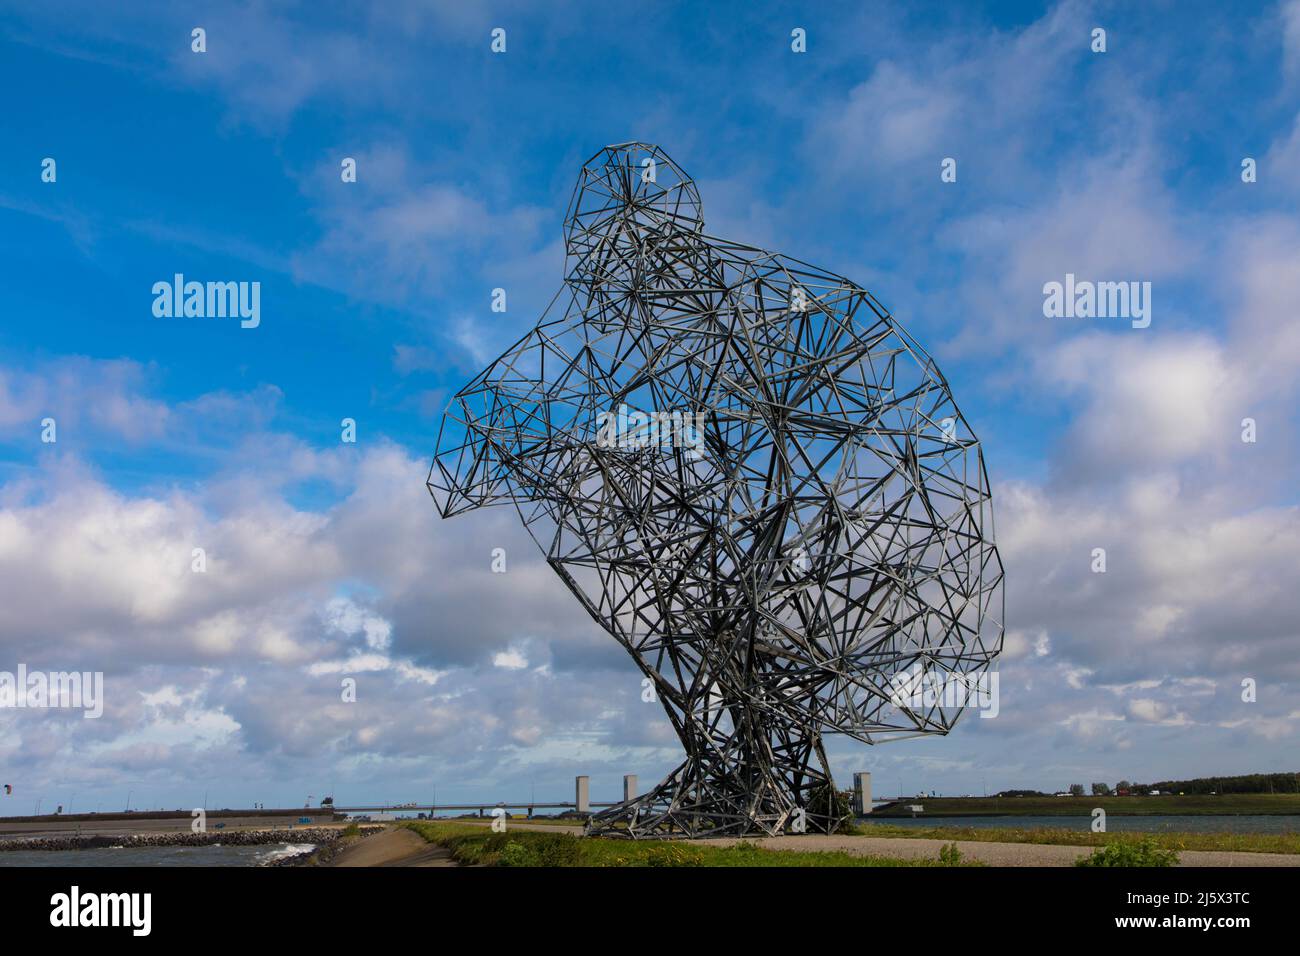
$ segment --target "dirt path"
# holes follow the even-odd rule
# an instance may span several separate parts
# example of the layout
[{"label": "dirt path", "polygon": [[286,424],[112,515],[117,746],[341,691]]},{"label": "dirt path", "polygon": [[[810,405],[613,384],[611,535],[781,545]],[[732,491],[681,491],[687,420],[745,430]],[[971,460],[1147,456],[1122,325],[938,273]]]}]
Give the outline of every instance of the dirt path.
[{"label": "dirt path", "polygon": [[332,867],[379,867],[386,866],[409,867],[427,867],[458,866],[451,858],[449,849],[428,843],[411,829],[395,828],[363,839],[341,851],[328,865]]}]

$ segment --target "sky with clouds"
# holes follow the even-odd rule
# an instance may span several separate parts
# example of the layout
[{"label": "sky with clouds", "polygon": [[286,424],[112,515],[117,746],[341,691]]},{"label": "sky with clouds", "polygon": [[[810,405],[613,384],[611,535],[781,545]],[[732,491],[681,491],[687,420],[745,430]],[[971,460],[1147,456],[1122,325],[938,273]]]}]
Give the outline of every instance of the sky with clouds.
[{"label": "sky with clouds", "polygon": [[[680,754],[662,709],[640,701],[640,673],[557,581],[512,513],[495,509],[441,522],[423,484],[447,396],[531,326],[562,284],[562,219],[581,163],[609,142],[654,141],[698,182],[708,233],[771,248],[848,276],[871,291],[937,359],[986,451],[1006,572],[1007,630],[997,719],[967,717],[950,736],[881,745],[830,744],[835,774],[873,770],[877,793],[950,792],[1300,768],[1300,526],[1296,400],[1300,353],[1300,3],[660,4],[395,2],[367,6],[285,2],[0,3],[0,623],[0,667],[105,672],[105,716],[85,721],[77,712],[0,710],[0,775],[16,789],[0,812],[29,813],[38,799],[85,809],[149,806],[292,804],[331,792],[341,801],[570,799],[574,774],[591,774],[593,799],[616,799],[623,772],[656,781]],[[1043,317],[1043,285],[1065,278],[1152,283],[1152,323]],[[154,317],[152,285],[179,272],[192,279],[261,282],[261,321]],[[490,53],[492,28],[507,30],[507,53]],[[357,703],[341,701],[344,676],[358,679]],[[357,443],[341,442],[341,419],[357,421]],[[507,551],[508,573],[490,572],[495,547]],[[207,53],[191,51],[191,29],[206,29]],[[1107,52],[1090,51],[1094,27],[1107,29]],[[807,53],[791,52],[793,28],[807,30]],[[357,182],[341,182],[342,158],[356,159]],[[508,312],[490,311],[496,287],[508,290]],[[41,442],[43,418],[57,421],[57,443]],[[940,181],[945,157],[957,159],[957,182]],[[1257,701],[1241,700],[1242,679],[1258,681]],[[1107,573],[1090,570],[1097,547],[1107,549]],[[56,159],[57,181],[42,182],[43,158]],[[191,572],[194,547],[207,553],[206,573]],[[1245,417],[1256,420],[1257,442],[1241,441]],[[1256,160],[1257,182],[1242,182],[1244,158]]]}]

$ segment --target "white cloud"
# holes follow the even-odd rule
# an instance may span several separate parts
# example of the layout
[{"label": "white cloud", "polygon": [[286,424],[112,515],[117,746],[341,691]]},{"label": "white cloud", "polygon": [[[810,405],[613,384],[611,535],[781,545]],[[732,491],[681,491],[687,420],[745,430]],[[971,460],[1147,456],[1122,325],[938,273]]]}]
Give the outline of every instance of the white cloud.
[{"label": "white cloud", "polygon": [[936,157],[944,154],[944,135],[961,106],[960,91],[952,86],[923,82],[887,59],[877,65],[871,77],[851,91],[846,102],[826,118],[817,139],[832,147],[832,156],[843,168],[860,168],[864,164],[889,167],[928,155]]},{"label": "white cloud", "polygon": [[1137,468],[1176,464],[1197,456],[1210,455],[1239,441],[1241,397],[1221,345],[1205,336],[1107,334],[1094,332],[1073,337],[1045,353],[1038,370],[1045,389],[1053,388],[1081,398],[1083,405],[1062,438],[1066,466],[1074,475],[1100,471],[1127,476]]},{"label": "white cloud", "polygon": [[1050,653],[1051,643],[1049,634],[1044,630],[1029,632],[1017,629],[1010,629],[1005,632],[1001,661],[1010,661],[1030,656],[1043,658]]},{"label": "white cloud", "polygon": [[324,616],[328,626],[347,636],[352,636],[360,633],[364,635],[366,645],[372,650],[382,652],[387,650],[391,643],[392,629],[391,624],[380,616],[360,607],[351,599],[339,597],[330,601],[326,608]]},{"label": "white cloud", "polygon": [[527,668],[529,663],[526,657],[516,648],[494,654],[493,663],[495,667],[511,670],[519,670]]},{"label": "white cloud", "polygon": [[1284,68],[1286,75],[1293,79],[1300,75],[1300,0],[1286,0],[1279,7],[1282,29]]},{"label": "white cloud", "polygon": [[[441,167],[412,160],[404,145],[384,143],[352,153],[357,162],[357,181],[340,190],[337,160],[330,159],[300,174],[300,185],[322,227],[320,237],[290,257],[296,279],[347,290],[353,296],[424,311],[428,297],[443,292],[445,283],[485,269],[485,255],[490,263],[490,288],[508,281],[516,306],[533,298],[525,290],[543,280],[552,293],[561,285],[563,274],[543,226],[550,221],[541,209],[525,204],[505,207],[500,189],[476,189],[473,184],[448,182]],[[486,292],[482,311],[488,315]]]},{"label": "white cloud", "polygon": [[1180,713],[1165,703],[1147,698],[1138,698],[1128,701],[1127,712],[1128,716],[1140,721],[1168,726],[1187,726],[1192,723],[1185,714]]},{"label": "white cloud", "polygon": [[1028,205],[1018,193],[943,225],[939,242],[960,255],[965,266],[960,291],[963,315],[980,317],[954,325],[954,349],[983,354],[1014,348],[1027,351],[1078,333],[1094,333],[1100,329],[1123,330],[1131,337],[1142,335],[1124,319],[1064,319],[1043,317],[1044,284],[1064,281],[1068,273],[1083,281],[1150,281],[1153,329],[1162,330],[1177,320],[1167,290],[1201,263],[1207,251],[1191,216],[1180,208],[1173,193],[1163,187],[1158,150],[1136,146],[1053,166],[1054,176],[1039,190],[1046,198]]},{"label": "white cloud", "polygon": [[31,441],[39,441],[42,429],[41,420],[47,417],[54,418],[58,429],[56,437],[88,439],[87,432],[92,429],[132,443],[160,438],[165,434],[173,415],[167,404],[146,398],[142,393],[152,369],[131,360],[96,361],[74,356],[59,359],[34,369],[0,368],[0,434]]}]

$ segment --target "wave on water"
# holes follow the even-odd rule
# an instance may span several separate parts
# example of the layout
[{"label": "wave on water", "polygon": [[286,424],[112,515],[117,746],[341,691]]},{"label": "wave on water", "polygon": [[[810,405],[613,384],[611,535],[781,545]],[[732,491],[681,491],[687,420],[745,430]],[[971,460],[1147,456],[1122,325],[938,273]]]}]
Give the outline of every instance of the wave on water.
[{"label": "wave on water", "polygon": [[126,866],[184,866],[254,867],[272,865],[288,865],[282,861],[316,850],[317,843],[293,843],[287,842],[256,845],[211,844],[200,846],[113,846],[73,850],[12,850],[0,853],[0,868],[37,866],[107,867]]},{"label": "wave on water", "polygon": [[305,843],[303,844],[282,844],[271,847],[258,855],[256,861],[258,865],[265,865],[286,858],[312,852],[316,848],[316,844]]}]

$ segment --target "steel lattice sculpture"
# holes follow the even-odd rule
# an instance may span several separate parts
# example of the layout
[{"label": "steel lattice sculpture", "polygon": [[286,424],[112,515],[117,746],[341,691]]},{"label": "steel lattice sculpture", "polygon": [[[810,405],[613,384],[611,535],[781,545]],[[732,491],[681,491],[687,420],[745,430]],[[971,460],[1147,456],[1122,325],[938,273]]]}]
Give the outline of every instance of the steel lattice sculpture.
[{"label": "steel lattice sculpture", "polygon": [[566,285],[536,327],[456,394],[444,419],[428,484],[444,518],[488,504],[512,503],[554,569],[595,619],[628,650],[653,686],[685,748],[686,760],[652,791],[593,816],[588,831],[645,837],[829,830],[839,823],[822,736],[838,732],[865,741],[949,731],[961,710],[947,701],[898,700],[899,675],[972,678],[985,672],[1002,647],[1001,564],[994,544],[989,489],[980,449],[936,366],[871,295],[848,280],[792,259],[704,234],[700,198],[693,182],[656,146],[632,142],[606,148],[584,166],[566,220]]}]

